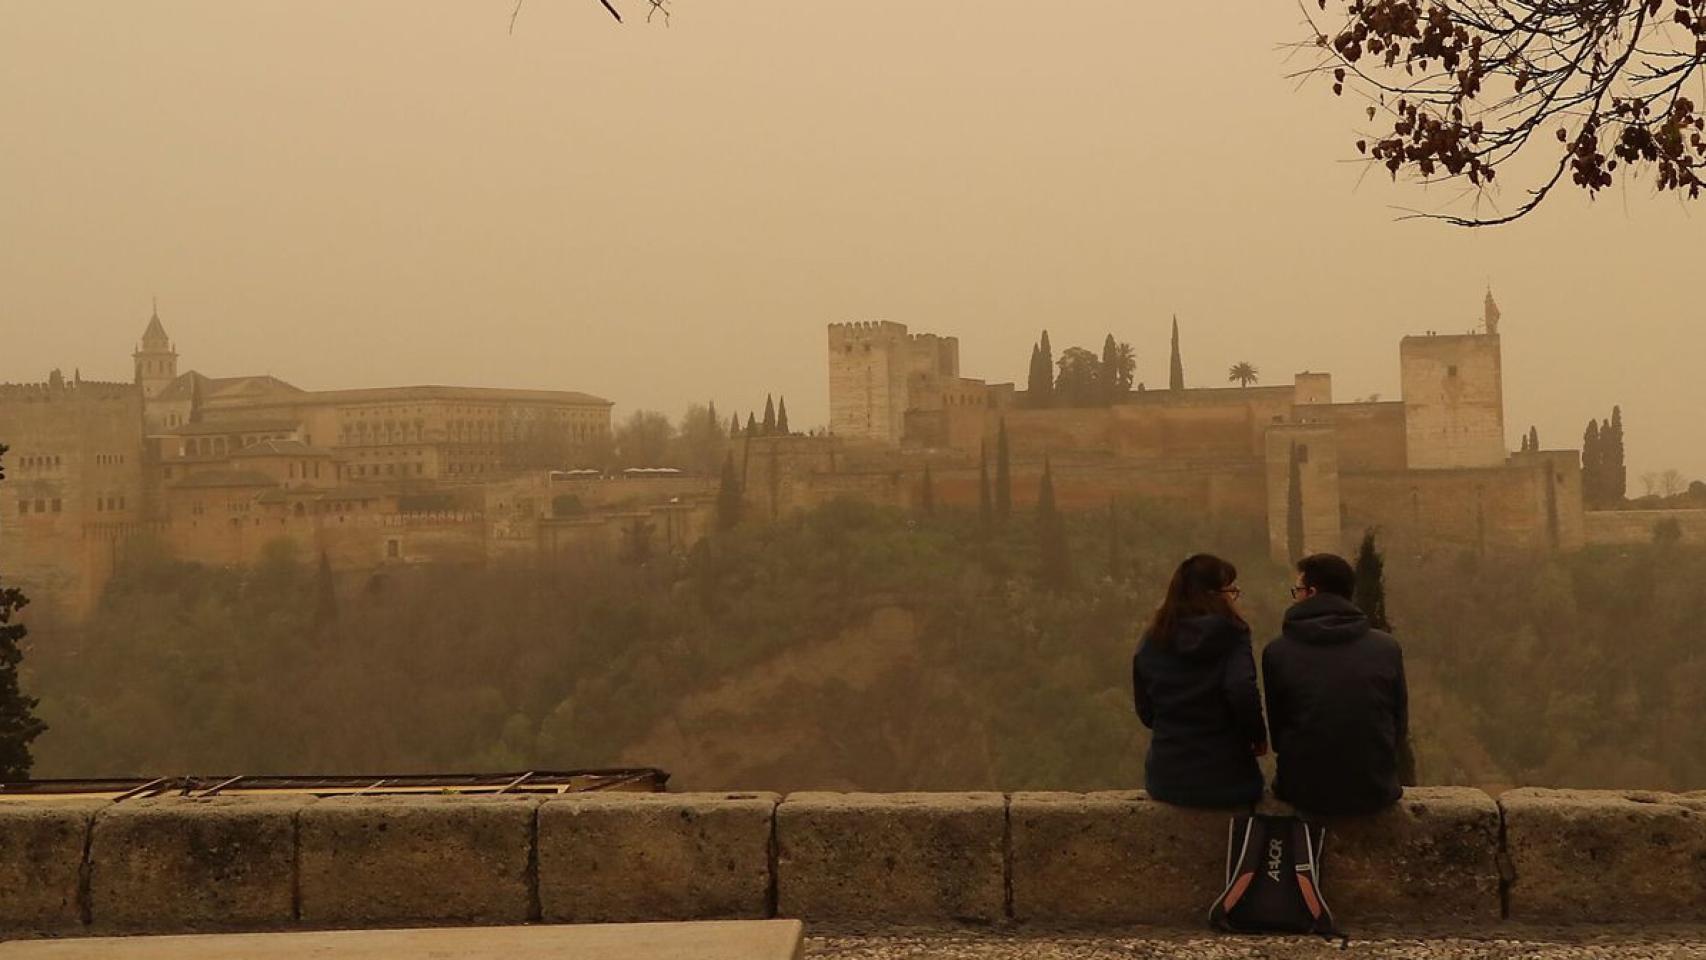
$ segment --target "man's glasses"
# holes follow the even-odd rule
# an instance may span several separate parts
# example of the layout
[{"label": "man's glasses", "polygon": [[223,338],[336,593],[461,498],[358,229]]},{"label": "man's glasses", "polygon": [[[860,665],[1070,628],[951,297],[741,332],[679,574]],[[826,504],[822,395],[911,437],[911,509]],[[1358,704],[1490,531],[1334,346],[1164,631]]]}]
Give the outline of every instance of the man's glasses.
[{"label": "man's glasses", "polygon": [[1293,586],[1289,592],[1291,599],[1295,600],[1299,600],[1303,599],[1307,596],[1309,588],[1302,586]]},{"label": "man's glasses", "polygon": [[1242,589],[1235,586],[1231,586],[1217,591],[1233,600],[1238,600],[1242,595]]}]

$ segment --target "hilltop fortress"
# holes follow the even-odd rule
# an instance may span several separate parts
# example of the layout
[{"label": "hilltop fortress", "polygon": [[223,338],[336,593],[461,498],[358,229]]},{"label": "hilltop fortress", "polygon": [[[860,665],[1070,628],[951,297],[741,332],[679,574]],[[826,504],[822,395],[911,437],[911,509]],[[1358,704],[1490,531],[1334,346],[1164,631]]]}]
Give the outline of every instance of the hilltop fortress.
[{"label": "hilltop fortress", "polygon": [[1051,459],[1058,500],[1080,508],[1103,507],[1112,496],[1139,495],[1218,519],[1244,518],[1265,524],[1274,556],[1287,553],[1295,464],[1305,549],[1341,551],[1371,526],[1411,548],[1487,551],[1573,549],[1584,539],[1579,453],[1569,449],[1511,453],[1506,446],[1498,308],[1489,293],[1473,333],[1404,337],[1399,346],[1402,398],[1335,403],[1330,374],[1300,372],[1286,385],[1130,391],[1101,405],[1069,407],[1040,402],[1012,384],[994,384],[961,376],[957,338],[911,333],[901,323],[832,323],[827,330],[831,433],[846,444],[839,468],[820,455],[810,485],[837,492],[882,486],[871,474],[893,471],[890,498],[902,503],[916,497],[916,475],[930,462],[937,501],[976,504],[979,451],[993,452],[1003,423],[1012,452],[1015,498],[1032,496],[1045,454]]}]

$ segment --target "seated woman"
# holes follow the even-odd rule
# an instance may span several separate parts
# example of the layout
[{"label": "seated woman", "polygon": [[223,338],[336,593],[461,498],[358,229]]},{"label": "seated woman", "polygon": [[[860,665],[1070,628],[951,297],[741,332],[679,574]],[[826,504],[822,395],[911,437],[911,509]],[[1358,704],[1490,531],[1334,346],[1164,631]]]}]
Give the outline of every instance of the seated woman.
[{"label": "seated woman", "polygon": [[1236,567],[1217,557],[1201,553],[1185,560],[1174,574],[1164,600],[1144,632],[1133,661],[1133,686],[1138,717],[1153,733],[1146,761],[1146,789],[1156,800],[1193,807],[1233,807],[1253,804],[1262,797],[1264,782],[1255,758],[1267,752],[1267,738],[1258,691],[1249,628],[1237,610]]}]

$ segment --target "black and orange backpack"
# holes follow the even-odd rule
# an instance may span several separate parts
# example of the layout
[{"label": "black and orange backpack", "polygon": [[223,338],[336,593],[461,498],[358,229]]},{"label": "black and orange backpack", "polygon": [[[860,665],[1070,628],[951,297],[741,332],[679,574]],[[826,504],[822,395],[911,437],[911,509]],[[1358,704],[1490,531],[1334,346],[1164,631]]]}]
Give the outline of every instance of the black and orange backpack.
[{"label": "black and orange backpack", "polygon": [[1244,815],[1232,817],[1229,827],[1225,887],[1210,911],[1210,923],[1215,929],[1240,933],[1305,933],[1338,938],[1340,934],[1321,891],[1320,860],[1326,837],[1326,828],[1292,816]]}]

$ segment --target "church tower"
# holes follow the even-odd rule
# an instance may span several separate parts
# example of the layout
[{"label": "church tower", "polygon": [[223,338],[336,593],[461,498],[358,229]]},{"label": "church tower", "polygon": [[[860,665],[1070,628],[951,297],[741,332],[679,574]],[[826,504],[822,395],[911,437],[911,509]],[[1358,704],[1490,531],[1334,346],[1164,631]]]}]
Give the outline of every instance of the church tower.
[{"label": "church tower", "polygon": [[153,399],[177,378],[177,356],[159,318],[156,300],[151,318],[143,334],[140,347],[133,355],[135,366],[135,380],[143,389],[145,398]]}]

